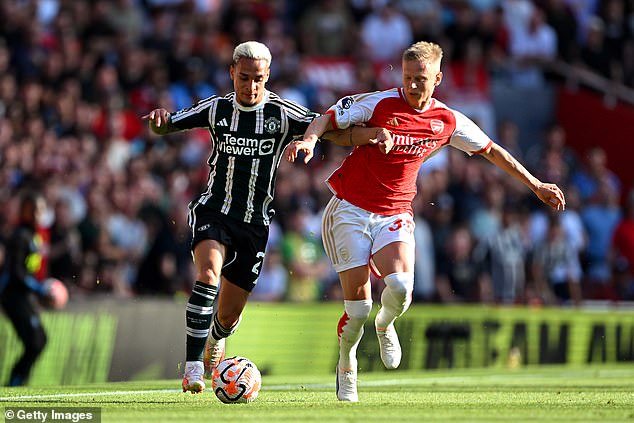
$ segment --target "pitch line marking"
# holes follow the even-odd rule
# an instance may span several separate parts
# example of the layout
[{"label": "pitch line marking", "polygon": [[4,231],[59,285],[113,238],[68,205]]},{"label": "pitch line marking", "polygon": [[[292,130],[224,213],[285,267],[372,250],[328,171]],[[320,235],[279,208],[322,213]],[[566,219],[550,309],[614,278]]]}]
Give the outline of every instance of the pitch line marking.
[{"label": "pitch line marking", "polygon": [[[91,396],[134,395],[139,395],[155,393],[181,393],[182,389],[156,389],[154,390],[141,390],[86,392],[76,393],[29,395],[0,397],[0,402],[8,402],[32,399],[44,399],[67,398]],[[424,385],[438,383],[451,383],[466,382],[473,377],[467,376],[448,376],[444,377],[415,378],[405,379],[392,379],[369,381],[358,380],[359,386],[364,387],[373,387],[401,385]],[[310,384],[289,384],[267,385],[262,386],[267,390],[297,390],[334,388],[335,383],[314,383]],[[633,372],[618,370],[591,370],[589,369],[585,372],[591,372],[606,377],[623,377]],[[504,380],[508,380],[510,375],[495,375],[481,376],[474,376],[481,380],[493,381]],[[524,379],[537,378],[550,378],[563,375],[561,374],[543,374],[536,373],[529,375],[523,375]],[[562,372],[567,375],[569,372]]]}]

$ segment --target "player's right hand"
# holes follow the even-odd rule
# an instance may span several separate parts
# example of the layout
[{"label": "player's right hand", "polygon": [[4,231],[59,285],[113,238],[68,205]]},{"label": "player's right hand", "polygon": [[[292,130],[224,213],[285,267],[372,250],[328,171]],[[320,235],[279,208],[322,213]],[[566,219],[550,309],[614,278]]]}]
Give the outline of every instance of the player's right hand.
[{"label": "player's right hand", "polygon": [[161,129],[166,128],[170,113],[166,109],[162,108],[158,108],[153,110],[147,114],[141,117],[144,120],[148,120],[148,123],[151,130],[158,133],[162,132]]},{"label": "player's right hand", "polygon": [[304,161],[305,165],[310,161],[313,156],[313,152],[317,139],[314,140],[310,138],[306,139],[306,138],[302,140],[297,140],[290,143],[286,150],[286,157],[287,161],[291,162],[295,161],[297,157],[299,152],[303,152],[305,154]]},{"label": "player's right hand", "polygon": [[382,153],[387,154],[393,148],[394,142],[390,132],[384,128],[379,128],[375,138],[369,140],[371,144],[376,144],[379,148]]}]

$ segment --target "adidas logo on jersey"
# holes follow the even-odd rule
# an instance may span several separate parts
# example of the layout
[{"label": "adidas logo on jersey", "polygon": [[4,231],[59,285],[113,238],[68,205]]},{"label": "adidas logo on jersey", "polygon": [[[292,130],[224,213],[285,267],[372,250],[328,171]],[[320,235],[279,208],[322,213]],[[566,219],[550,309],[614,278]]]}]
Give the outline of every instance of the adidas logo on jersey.
[{"label": "adidas logo on jersey", "polygon": [[226,118],[221,119],[218,123],[217,121],[216,126],[220,126],[227,127],[228,125],[227,120],[226,122]]}]

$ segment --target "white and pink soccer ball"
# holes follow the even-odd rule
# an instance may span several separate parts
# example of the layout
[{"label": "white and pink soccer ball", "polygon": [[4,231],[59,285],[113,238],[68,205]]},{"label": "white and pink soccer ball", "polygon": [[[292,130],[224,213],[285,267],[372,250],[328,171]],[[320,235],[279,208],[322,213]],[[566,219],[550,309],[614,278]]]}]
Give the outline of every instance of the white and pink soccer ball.
[{"label": "white and pink soccer ball", "polygon": [[247,403],[252,402],[257,398],[261,385],[261,375],[255,364],[245,357],[235,356],[234,357],[226,358],[217,365],[213,372],[212,381],[212,388],[217,398],[224,403]]}]

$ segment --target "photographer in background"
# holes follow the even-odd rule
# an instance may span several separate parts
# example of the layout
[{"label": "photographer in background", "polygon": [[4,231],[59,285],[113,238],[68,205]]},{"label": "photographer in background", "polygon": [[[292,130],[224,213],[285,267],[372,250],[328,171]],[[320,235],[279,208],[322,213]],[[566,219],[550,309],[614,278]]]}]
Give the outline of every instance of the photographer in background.
[{"label": "photographer in background", "polygon": [[37,226],[46,208],[45,200],[39,193],[29,192],[23,194],[20,200],[18,222],[6,246],[6,258],[0,276],[0,303],[6,315],[11,322],[24,346],[24,352],[12,369],[7,386],[21,386],[27,383],[32,367],[48,342],[46,332],[42,326],[38,309],[34,303],[33,292],[39,298],[43,305],[62,309],[68,298],[68,292],[63,283],[56,279],[50,278],[41,283],[34,276],[43,269],[42,255],[44,244],[42,238],[37,232]]}]

